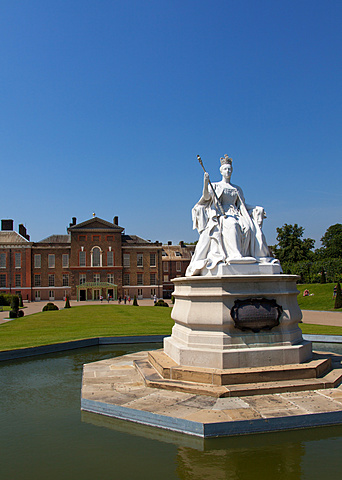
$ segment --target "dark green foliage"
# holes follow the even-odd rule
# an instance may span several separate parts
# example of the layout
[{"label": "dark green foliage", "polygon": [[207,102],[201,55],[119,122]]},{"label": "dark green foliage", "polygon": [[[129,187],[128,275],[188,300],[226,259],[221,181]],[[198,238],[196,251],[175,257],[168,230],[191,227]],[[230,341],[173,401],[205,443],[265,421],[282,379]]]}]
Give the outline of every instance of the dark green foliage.
[{"label": "dark green foliage", "polygon": [[59,310],[58,306],[57,306],[54,304],[50,302],[48,303],[43,307],[42,311],[45,312],[43,311]]},{"label": "dark green foliage", "polygon": [[168,307],[168,304],[162,299],[158,300],[154,305],[155,306]]},{"label": "dark green foliage", "polygon": [[323,268],[327,283],[335,283],[342,280],[342,259],[327,259],[325,260],[294,262],[283,262],[282,265],[283,273],[299,275],[300,277],[299,283],[321,283],[321,273]]},{"label": "dark green foliage", "polygon": [[69,298],[70,297],[66,296],[66,299],[64,308],[71,308]]},{"label": "dark green foliage", "polygon": [[23,295],[19,294],[19,308],[22,308],[23,306],[23,301],[22,296]]},{"label": "dark green foliage", "polygon": [[139,306],[137,300],[136,295],[134,295],[133,304],[133,306]]},{"label": "dark green foliage", "polygon": [[321,274],[320,283],[323,284],[327,283],[326,282],[326,277],[324,269],[322,267]]},{"label": "dark green foliage", "polygon": [[0,306],[10,306],[12,301],[13,295],[11,294],[6,294],[2,293],[4,294],[0,294]]},{"label": "dark green foliage", "polygon": [[175,302],[174,296],[172,294],[171,299],[171,303],[174,304]]},{"label": "dark green foliage", "polygon": [[18,313],[17,317],[18,315],[18,319],[19,318],[24,316],[24,311],[23,310],[19,310]]},{"label": "dark green foliage", "polygon": [[319,254],[325,258],[342,258],[342,224],[336,224],[329,227],[324,235],[321,240],[323,247],[318,250],[318,255]]},{"label": "dark green foliage", "polygon": [[342,308],[342,299],[341,286],[339,282],[337,284],[337,288],[335,300],[335,304],[334,307],[335,309]]},{"label": "dark green foliage", "polygon": [[11,304],[10,318],[17,318],[19,309],[19,298],[17,295],[13,295],[12,297]]},{"label": "dark green foliage", "polygon": [[314,246],[314,240],[309,238],[305,239],[301,239],[305,229],[297,224],[292,225],[284,224],[284,226],[276,229],[278,234],[277,237],[278,244],[271,248],[276,258],[278,258],[281,263],[286,262],[295,262],[312,259],[314,254],[313,254],[312,250]]}]

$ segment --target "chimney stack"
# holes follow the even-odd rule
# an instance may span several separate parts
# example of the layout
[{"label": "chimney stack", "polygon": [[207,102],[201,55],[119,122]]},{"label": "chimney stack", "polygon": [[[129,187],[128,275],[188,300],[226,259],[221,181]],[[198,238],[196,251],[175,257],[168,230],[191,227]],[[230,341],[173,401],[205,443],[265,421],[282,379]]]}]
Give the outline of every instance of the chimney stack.
[{"label": "chimney stack", "polygon": [[19,224],[19,234],[23,237],[27,239],[29,241],[31,236],[27,235],[27,231],[26,227],[22,224]]},{"label": "chimney stack", "polygon": [[172,241],[168,241],[168,245],[171,246],[172,245]]},{"label": "chimney stack", "polygon": [[13,231],[13,220],[11,219],[2,219],[1,222],[1,230],[4,231]]},{"label": "chimney stack", "polygon": [[72,217],[72,221],[69,225],[69,227],[75,226],[77,222],[77,218],[76,217]]},{"label": "chimney stack", "polygon": [[115,216],[113,220],[113,224],[117,226],[118,226],[118,216]]}]

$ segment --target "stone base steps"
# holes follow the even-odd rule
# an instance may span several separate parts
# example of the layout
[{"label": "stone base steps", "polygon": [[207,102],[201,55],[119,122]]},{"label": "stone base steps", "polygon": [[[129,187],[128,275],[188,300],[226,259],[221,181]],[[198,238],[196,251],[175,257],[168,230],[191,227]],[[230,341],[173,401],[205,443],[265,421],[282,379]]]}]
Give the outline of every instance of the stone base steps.
[{"label": "stone base steps", "polygon": [[334,362],[334,356],[330,354],[325,354],[325,358],[320,358],[324,355],[316,354],[314,359],[304,364],[242,369],[231,369],[227,370],[183,367],[178,365],[160,350],[148,353],[148,360],[134,360],[134,365],[144,380],[146,386],[170,390],[217,397],[227,397],[270,394],[277,393],[324,389],[337,387],[342,381],[342,367],[340,363]]}]

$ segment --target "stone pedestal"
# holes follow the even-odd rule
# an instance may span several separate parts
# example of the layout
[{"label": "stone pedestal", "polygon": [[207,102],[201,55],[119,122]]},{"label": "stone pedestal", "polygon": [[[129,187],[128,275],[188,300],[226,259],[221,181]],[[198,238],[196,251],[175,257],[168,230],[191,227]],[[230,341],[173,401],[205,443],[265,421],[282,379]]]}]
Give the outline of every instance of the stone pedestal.
[{"label": "stone pedestal", "polygon": [[[171,316],[175,321],[171,337],[164,339],[164,352],[179,365],[188,366],[224,369],[254,367],[261,367],[302,363],[310,359],[312,355],[311,343],[303,341],[301,329],[297,326],[302,316],[297,300],[298,291],[296,287],[297,276],[293,275],[275,274],[271,275],[230,275],[213,277],[203,276],[178,278],[173,280],[175,287],[174,295],[175,303]],[[278,325],[268,330],[263,328],[258,331],[238,329],[230,313],[236,300],[261,299],[275,300],[282,310]]]}]

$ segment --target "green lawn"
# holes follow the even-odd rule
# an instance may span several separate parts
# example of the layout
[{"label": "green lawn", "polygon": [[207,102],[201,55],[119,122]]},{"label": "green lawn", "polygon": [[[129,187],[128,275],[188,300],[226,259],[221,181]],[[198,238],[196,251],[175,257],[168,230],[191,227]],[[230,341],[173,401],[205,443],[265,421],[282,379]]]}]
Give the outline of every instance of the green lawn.
[{"label": "green lawn", "polygon": [[158,307],[107,305],[90,305],[88,306],[78,306],[57,311],[41,312],[10,321],[0,326],[0,351],[12,349],[43,345],[96,337],[165,334],[170,334],[174,323],[171,319],[171,308]]},{"label": "green lawn", "polygon": [[[57,311],[41,312],[13,320],[0,326],[0,351],[64,342],[97,337],[114,336],[119,336],[171,334],[171,330],[174,323],[171,317],[171,308],[135,306],[105,305],[87,305],[74,307]],[[302,292],[307,286],[311,292],[316,292],[314,297],[305,298],[298,296],[303,309],[303,302],[306,309],[320,309],[328,310],[328,308],[318,308],[319,305],[325,305],[322,299],[332,293],[331,285],[319,285],[299,286]],[[300,324],[303,334],[342,335],[342,327]],[[311,302],[309,306],[304,302],[315,298],[316,303]]]},{"label": "green lawn", "polygon": [[[333,311],[342,311],[342,309],[334,309],[333,289],[335,284],[333,282],[328,284],[311,284],[297,285],[298,289],[300,290],[300,294],[298,296],[298,304],[302,310],[310,310]],[[310,294],[313,293],[314,295],[306,297],[303,297],[303,293],[305,289],[309,290]]]}]

